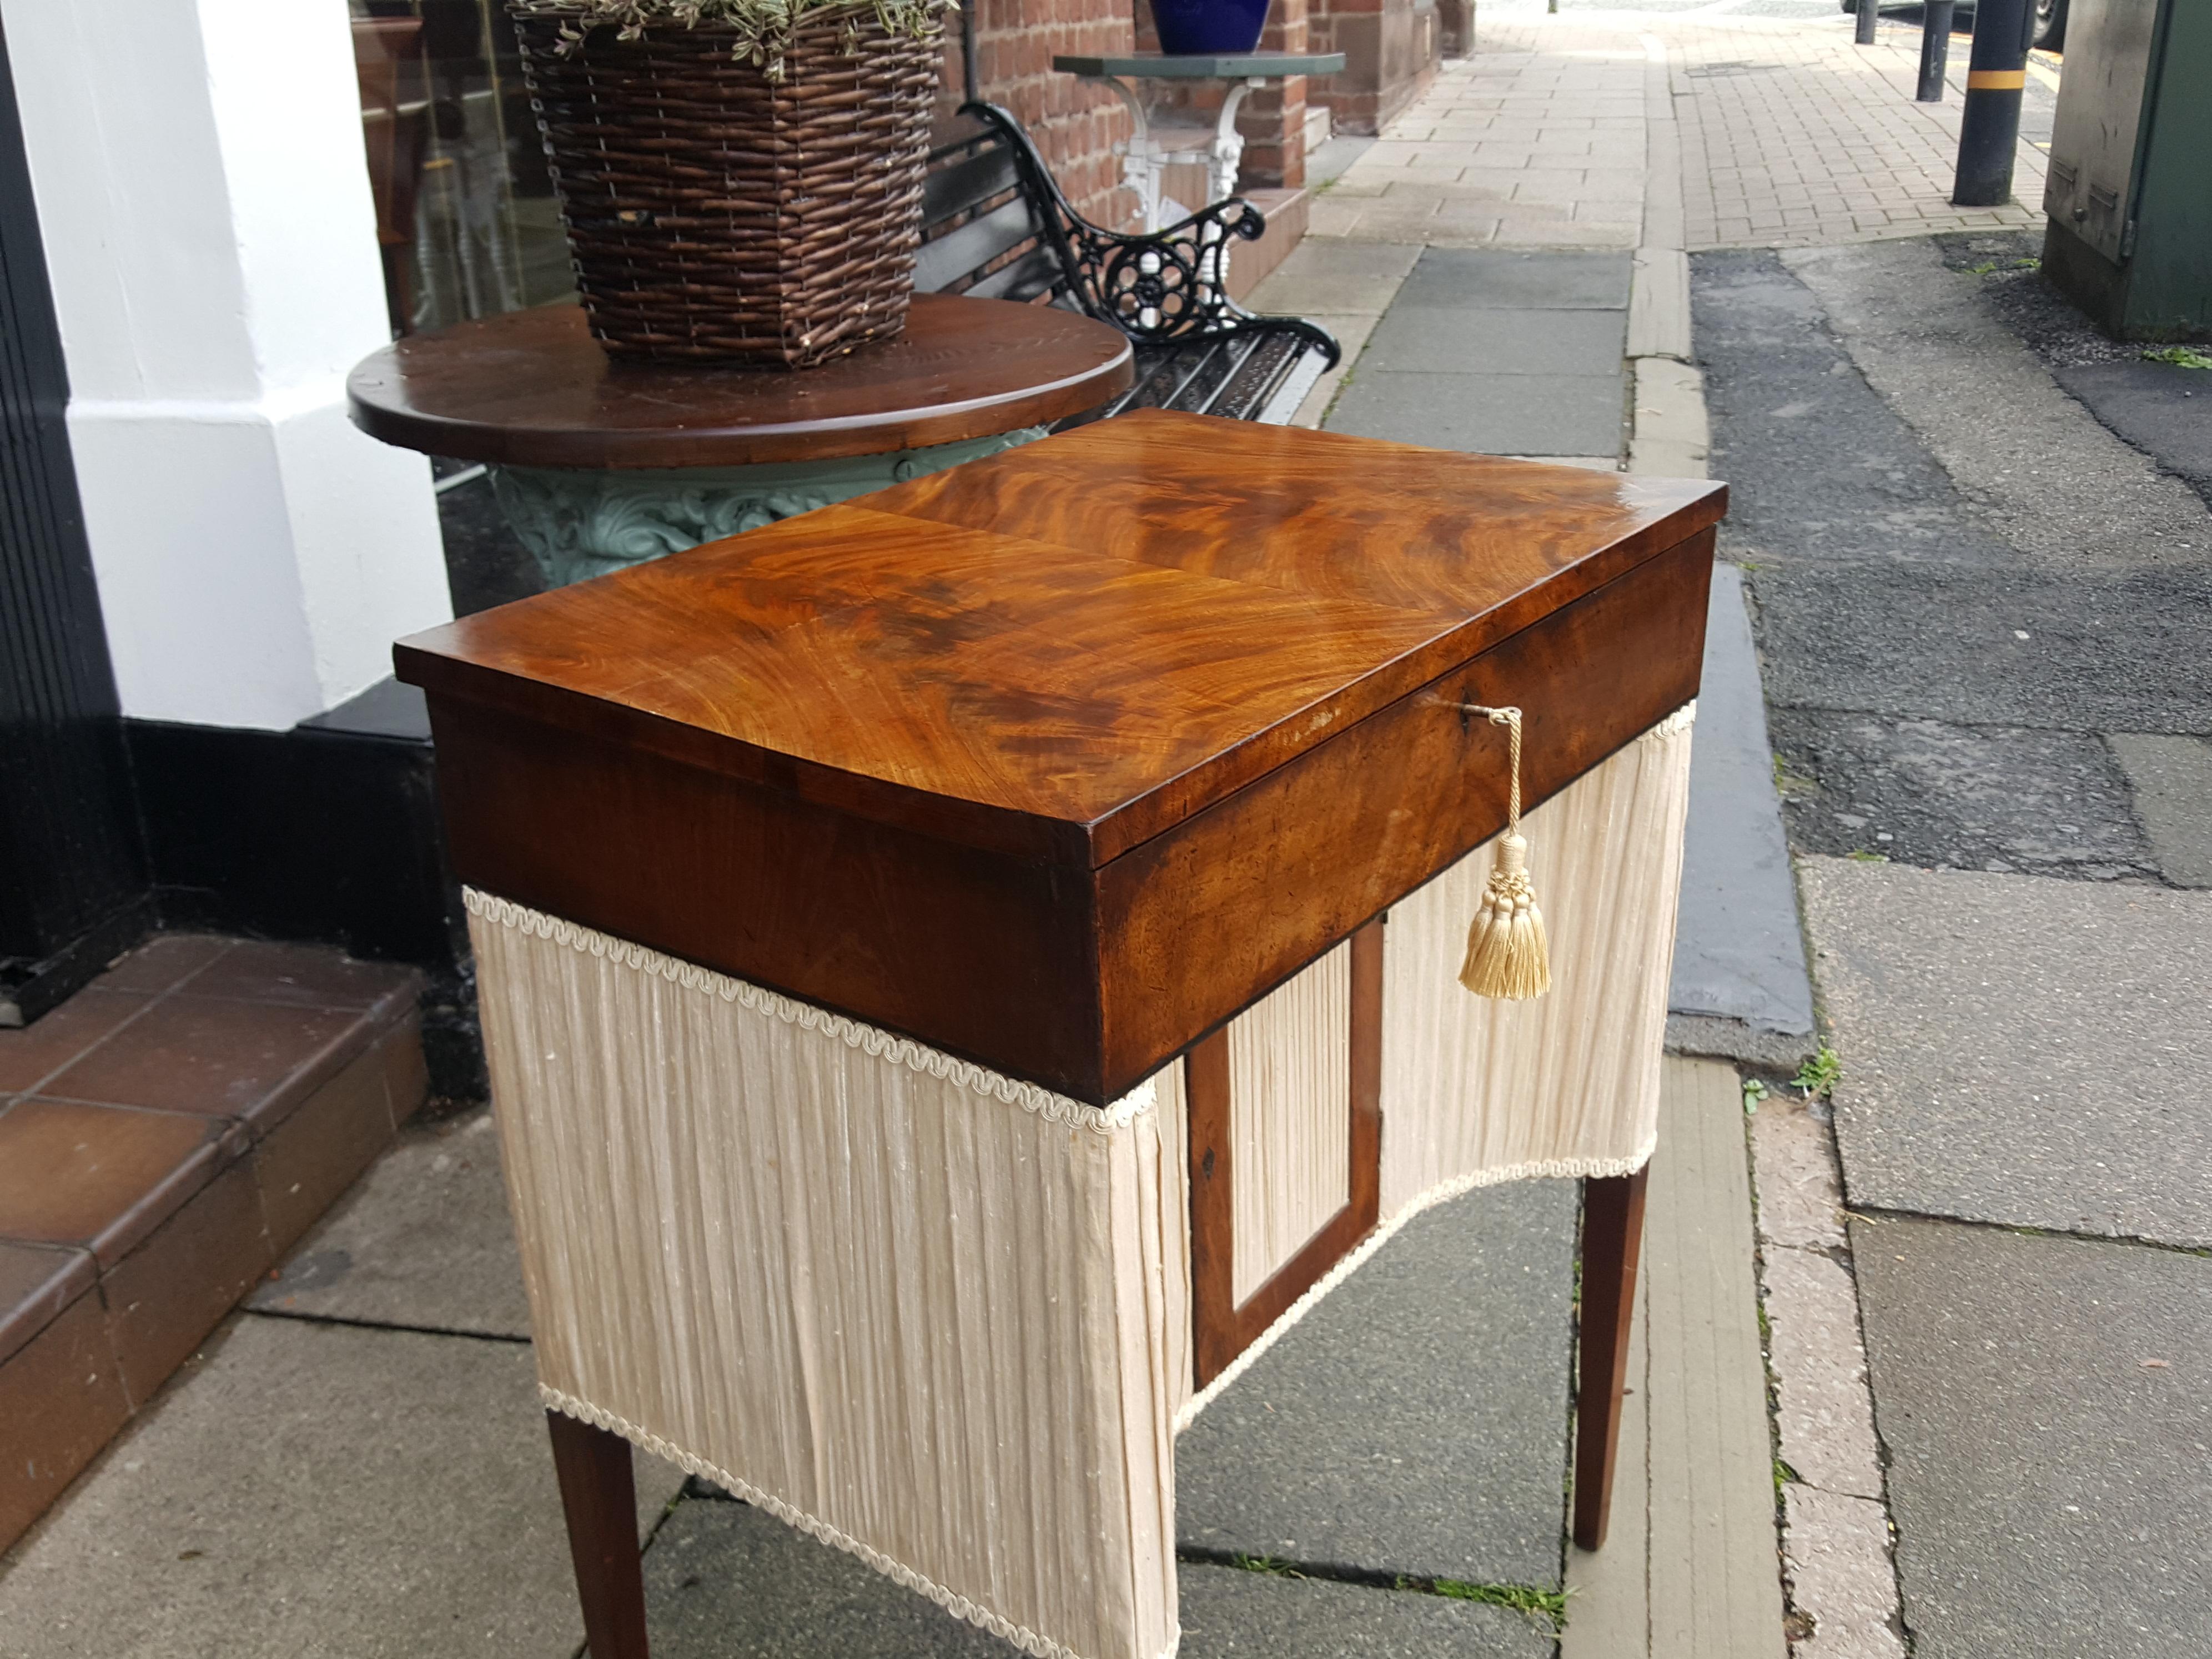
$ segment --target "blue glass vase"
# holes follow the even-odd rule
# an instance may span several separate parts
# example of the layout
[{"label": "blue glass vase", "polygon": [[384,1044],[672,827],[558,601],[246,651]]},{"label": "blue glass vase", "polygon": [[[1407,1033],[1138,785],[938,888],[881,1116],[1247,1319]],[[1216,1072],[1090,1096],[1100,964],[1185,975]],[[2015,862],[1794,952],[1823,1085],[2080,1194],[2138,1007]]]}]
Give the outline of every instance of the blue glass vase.
[{"label": "blue glass vase", "polygon": [[1255,49],[1266,21],[1269,0],[1150,0],[1163,53],[1176,55],[1242,54]]}]

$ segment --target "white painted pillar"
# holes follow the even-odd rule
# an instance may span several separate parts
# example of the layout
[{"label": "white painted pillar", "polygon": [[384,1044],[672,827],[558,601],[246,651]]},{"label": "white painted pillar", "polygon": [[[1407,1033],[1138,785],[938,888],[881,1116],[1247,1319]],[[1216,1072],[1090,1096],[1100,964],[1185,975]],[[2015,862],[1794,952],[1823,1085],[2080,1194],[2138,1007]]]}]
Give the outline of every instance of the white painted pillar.
[{"label": "white painted pillar", "polygon": [[360,434],[343,411],[345,373],[389,337],[345,0],[0,0],[71,387],[69,430],[124,713],[146,719],[280,730],[336,705],[388,673],[392,638],[447,618],[450,606],[428,461]]}]

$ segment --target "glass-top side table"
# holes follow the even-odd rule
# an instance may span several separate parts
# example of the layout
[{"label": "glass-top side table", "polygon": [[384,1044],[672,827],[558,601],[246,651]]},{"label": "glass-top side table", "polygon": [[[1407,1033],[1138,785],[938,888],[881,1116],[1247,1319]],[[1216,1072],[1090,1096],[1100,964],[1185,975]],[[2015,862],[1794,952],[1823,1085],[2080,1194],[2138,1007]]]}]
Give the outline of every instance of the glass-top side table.
[{"label": "glass-top side table", "polygon": [[[1142,52],[1115,56],[1058,55],[1052,60],[1054,70],[1102,82],[1113,90],[1131,112],[1134,131],[1122,150],[1124,182],[1139,197],[1144,231],[1152,233],[1166,228],[1161,179],[1168,165],[1194,163],[1207,166],[1211,202],[1236,194],[1243,143],[1236,121],[1247,92],[1272,80],[1331,75],[1345,69],[1345,54],[1255,51],[1249,53],[1176,55]],[[1139,91],[1140,82],[1217,79],[1230,82],[1208,149],[1194,151],[1173,149],[1154,139],[1152,98]]]}]

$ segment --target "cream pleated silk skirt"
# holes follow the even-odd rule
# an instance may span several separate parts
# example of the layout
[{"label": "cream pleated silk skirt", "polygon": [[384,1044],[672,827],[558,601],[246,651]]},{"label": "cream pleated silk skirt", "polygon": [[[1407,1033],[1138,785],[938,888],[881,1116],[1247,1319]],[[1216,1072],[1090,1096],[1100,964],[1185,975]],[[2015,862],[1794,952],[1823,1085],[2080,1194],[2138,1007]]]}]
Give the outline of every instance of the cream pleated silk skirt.
[{"label": "cream pleated silk skirt", "polygon": [[[1475,1000],[1455,979],[1492,853],[1486,845],[1389,909],[1385,934],[1381,1225],[1201,1394],[1192,1388],[1188,1195],[1180,1060],[1103,1110],[951,1057],[906,1039],[478,891],[467,895],[497,1119],[546,1402],[703,1475],[1036,1656],[1156,1659],[1177,1645],[1173,1450],[1176,1431],[1420,1208],[1478,1185],[1529,1176],[1628,1174],[1652,1152],[1687,785],[1692,708],[1685,707],[1527,817],[1524,828],[1552,939],[1553,992],[1526,1004]],[[1340,946],[1231,1024],[1235,1282],[1241,1300],[1346,1201],[1348,952]]]}]

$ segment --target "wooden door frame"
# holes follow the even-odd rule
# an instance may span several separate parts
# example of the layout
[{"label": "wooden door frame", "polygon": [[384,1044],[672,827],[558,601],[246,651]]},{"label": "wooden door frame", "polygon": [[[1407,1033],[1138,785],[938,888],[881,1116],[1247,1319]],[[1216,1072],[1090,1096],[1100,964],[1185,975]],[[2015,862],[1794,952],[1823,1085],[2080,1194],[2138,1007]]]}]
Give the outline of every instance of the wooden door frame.
[{"label": "wooden door frame", "polygon": [[1240,1305],[1234,1297],[1234,1161],[1229,1035],[1224,1026],[1198,1042],[1185,1057],[1190,1200],[1193,1346],[1195,1386],[1205,1387],[1371,1231],[1379,1219],[1383,921],[1378,916],[1350,936],[1349,1195],[1346,1204]]}]

